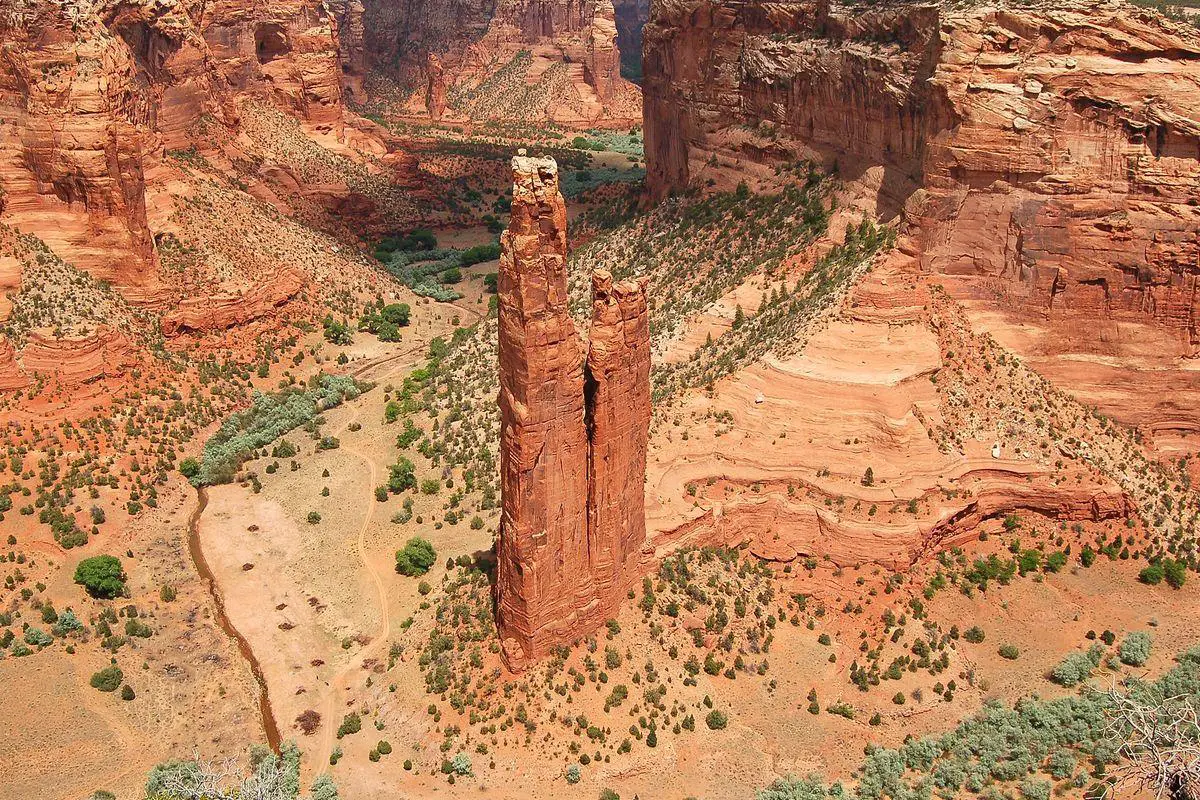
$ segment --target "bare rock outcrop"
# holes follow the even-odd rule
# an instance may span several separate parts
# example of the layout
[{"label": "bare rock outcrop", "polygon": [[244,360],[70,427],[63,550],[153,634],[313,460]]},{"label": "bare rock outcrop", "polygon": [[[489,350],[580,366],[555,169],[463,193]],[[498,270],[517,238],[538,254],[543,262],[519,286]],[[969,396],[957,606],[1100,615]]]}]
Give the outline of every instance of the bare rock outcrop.
[{"label": "bare rock outcrop", "polygon": [[103,2],[87,7],[36,0],[0,15],[4,55],[0,62],[0,185],[5,196],[5,222],[43,237],[57,254],[114,286],[132,301],[154,305],[163,300],[159,261],[146,217],[146,171],[157,164],[164,149],[185,148],[193,144],[194,126],[207,116],[229,126],[239,121],[233,99],[241,93],[262,94],[314,125],[340,129],[343,112],[336,24],[320,2],[298,0],[252,5],[230,0],[195,8],[177,0]]},{"label": "bare rock outcrop", "polygon": [[102,378],[113,378],[121,376],[138,361],[136,348],[123,334],[105,325],[85,335],[59,338],[33,331],[19,361],[23,371],[30,375],[53,379],[64,385],[75,386],[93,382]]},{"label": "bare rock outcrop", "polygon": [[434,121],[440,121],[446,110],[446,95],[445,72],[440,59],[435,53],[428,53],[426,59],[426,87],[425,104],[427,112]]},{"label": "bare rock outcrop", "polygon": [[1029,8],[949,7],[917,1],[864,8],[824,0],[779,4],[749,0],[666,0],[656,4],[645,32],[646,146],[650,189],[657,196],[716,177],[768,172],[775,164],[807,157],[872,191],[881,216],[905,221],[923,270],[977,278],[1033,309],[1150,321],[1175,330],[1194,351],[1199,348],[1196,282],[1200,243],[1200,32],[1133,5],[1087,1]]},{"label": "bare rock outcrop", "polygon": [[645,282],[614,282],[608,273],[595,274],[591,343],[586,350],[569,312],[566,273],[566,209],[559,188],[555,161],[519,156],[513,160],[514,182],[511,222],[503,236],[499,283],[499,334],[502,513],[497,550],[496,608],[505,661],[516,670],[600,626],[614,613],[640,567],[645,536],[644,481],[649,416],[649,334]]},{"label": "bare rock outcrop", "polygon": [[[636,87],[621,78],[618,13],[611,0],[503,0],[493,3],[450,0],[384,2],[367,0],[364,14],[367,57],[377,70],[392,72],[401,84],[417,87],[411,111],[424,107],[435,121],[447,112],[444,104],[431,102],[436,77],[444,88],[463,87],[450,111],[461,118],[538,118],[570,123],[634,124],[641,119],[640,95]],[[625,3],[627,31],[638,25],[637,3]],[[429,54],[435,55],[440,72],[430,67]]]},{"label": "bare rock outcrop", "polygon": [[613,616],[630,580],[629,565],[637,563],[646,537],[645,506],[644,502],[648,427],[651,414],[650,389],[650,343],[646,280],[614,282],[610,274],[600,270],[593,275],[593,304],[586,372],[586,418],[589,442],[588,515],[592,565],[604,619]]},{"label": "bare rock outcrop", "polygon": [[183,332],[200,333],[223,330],[257,319],[268,316],[300,292],[307,282],[303,276],[291,270],[283,270],[246,291],[218,291],[209,295],[182,298],[174,309],[163,316],[161,326],[165,335],[172,336]]}]

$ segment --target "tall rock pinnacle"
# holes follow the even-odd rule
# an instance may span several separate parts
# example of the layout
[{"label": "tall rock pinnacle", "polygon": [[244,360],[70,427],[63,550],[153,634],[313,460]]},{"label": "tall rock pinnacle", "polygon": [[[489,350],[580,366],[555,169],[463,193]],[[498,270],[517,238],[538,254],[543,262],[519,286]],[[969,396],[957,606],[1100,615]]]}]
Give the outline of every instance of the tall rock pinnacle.
[{"label": "tall rock pinnacle", "polygon": [[638,575],[645,536],[644,479],[649,416],[649,335],[645,281],[617,282],[604,271],[593,275],[594,298],[590,348],[586,349],[569,314],[566,272],[566,208],[558,187],[558,170],[554,160],[519,156],[513,159],[514,185],[510,227],[503,235],[499,282],[499,334],[502,513],[497,555],[496,604],[505,661],[516,670],[599,627],[615,613],[625,592]]}]

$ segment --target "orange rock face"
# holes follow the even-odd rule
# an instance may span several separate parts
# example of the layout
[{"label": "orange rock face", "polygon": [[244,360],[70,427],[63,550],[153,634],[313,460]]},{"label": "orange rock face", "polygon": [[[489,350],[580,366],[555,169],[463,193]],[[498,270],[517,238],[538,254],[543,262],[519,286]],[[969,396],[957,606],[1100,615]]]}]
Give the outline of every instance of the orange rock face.
[{"label": "orange rock face", "polygon": [[164,334],[170,336],[183,332],[201,333],[226,329],[269,315],[297,294],[307,283],[302,276],[285,269],[280,274],[272,276],[247,292],[218,292],[208,296],[182,298],[175,309],[163,316],[161,326]]},{"label": "orange rock face", "polygon": [[604,620],[613,616],[632,579],[637,577],[629,567],[638,562],[646,536],[645,509],[645,484],[648,425],[650,421],[650,345],[646,289],[646,280],[615,282],[606,271],[593,274],[593,305],[586,373],[586,418],[589,442],[588,520],[593,572]]},{"label": "orange rock face", "polygon": [[425,65],[427,80],[425,103],[427,111],[433,120],[440,121],[446,109],[446,93],[444,69],[437,55],[430,52],[427,56]]},{"label": "orange rock face", "polygon": [[[514,83],[501,96],[477,102],[461,97],[451,110],[459,118],[534,117],[568,123],[627,125],[640,121],[640,98],[636,87],[621,78],[617,12],[611,0],[503,0],[495,3],[400,0],[396,2],[373,1],[365,4],[365,50],[377,70],[394,71],[401,84],[425,87],[412,111],[423,105],[435,120],[447,112],[444,102],[431,102],[438,80],[443,98],[448,87],[463,85],[474,95],[483,83],[502,69]],[[639,27],[637,3],[625,3],[626,32]],[[522,87],[541,86],[543,97],[520,99]],[[430,68],[429,53],[437,57],[436,68]]]},{"label": "orange rock face", "polygon": [[158,258],[147,222],[144,175],[165,149],[189,147],[189,130],[206,115],[231,126],[238,120],[231,100],[238,91],[267,95],[295,114],[320,126],[340,127],[342,114],[337,26],[318,2],[294,0],[249,8],[236,0],[195,8],[171,0],[162,2],[102,3],[82,14],[49,2],[31,2],[0,19],[5,58],[0,60],[0,185],[5,191],[5,222],[39,235],[62,257],[115,286],[132,301],[151,303],[162,301]]},{"label": "orange rock face", "polygon": [[21,363],[26,373],[52,379],[67,385],[81,385],[104,377],[111,378],[120,376],[137,361],[136,349],[122,334],[108,327],[103,327],[88,335],[76,338],[51,338],[37,332],[33,333],[22,354]]},{"label": "orange rock face", "polygon": [[864,10],[818,0],[784,5],[723,0],[668,0],[656,6],[646,29],[646,147],[651,191],[658,196],[723,172],[754,174],[781,162],[805,157],[875,190],[880,215],[907,223],[924,270],[981,278],[1033,308],[1153,321],[1176,331],[1193,352],[1199,346],[1195,277],[1200,245],[1200,38],[1194,28],[1129,5],[1082,2],[1038,9],[947,8],[915,2]]},{"label": "orange rock face", "polygon": [[594,278],[592,341],[587,353],[569,313],[566,274],[566,207],[558,188],[557,166],[553,160],[518,157],[513,160],[514,183],[511,225],[503,235],[499,282],[499,334],[502,512],[497,554],[496,606],[506,662],[517,670],[548,653],[551,648],[594,630],[611,617],[638,570],[645,536],[644,479],[649,415],[649,336],[645,284],[634,282],[613,283],[611,276],[599,272]]}]

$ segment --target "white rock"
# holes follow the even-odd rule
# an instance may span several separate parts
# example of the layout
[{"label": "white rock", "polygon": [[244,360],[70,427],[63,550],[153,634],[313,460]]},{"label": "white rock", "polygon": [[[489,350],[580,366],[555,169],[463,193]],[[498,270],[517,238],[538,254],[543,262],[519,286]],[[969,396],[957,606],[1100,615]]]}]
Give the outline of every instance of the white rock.
[{"label": "white rock", "polygon": [[754,400],[755,404],[762,404],[765,400],[765,396],[760,392],[756,394]]}]

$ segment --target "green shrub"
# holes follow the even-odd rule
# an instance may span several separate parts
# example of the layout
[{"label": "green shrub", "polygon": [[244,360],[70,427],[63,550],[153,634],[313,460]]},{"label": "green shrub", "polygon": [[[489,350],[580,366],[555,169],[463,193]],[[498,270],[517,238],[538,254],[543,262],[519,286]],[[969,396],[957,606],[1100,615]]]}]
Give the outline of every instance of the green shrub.
[{"label": "green shrub", "polygon": [[411,310],[409,305],[404,303],[393,303],[385,306],[380,310],[379,315],[382,320],[398,327],[403,327],[409,325],[410,321]]},{"label": "green shrub", "polygon": [[121,688],[120,696],[123,701],[131,701],[135,699],[136,695],[132,687],[128,684],[124,684]]},{"label": "green shrub", "polygon": [[1164,570],[1161,563],[1155,563],[1147,566],[1141,570],[1138,576],[1138,580],[1148,585],[1157,585],[1161,583],[1164,577]]},{"label": "green shrub", "polygon": [[36,647],[44,647],[53,643],[53,637],[49,634],[39,628],[31,627],[25,630],[24,637],[25,644]]},{"label": "green shrub", "polygon": [[1078,652],[1070,654],[1052,670],[1051,678],[1054,682],[1066,687],[1072,687],[1087,679],[1100,664],[1103,651],[1099,645],[1095,645],[1086,652]]},{"label": "green shrub", "polygon": [[339,727],[336,734],[338,739],[348,735],[357,734],[361,729],[361,718],[357,713],[353,712],[345,715],[343,721]]},{"label": "green shrub", "polygon": [[999,646],[998,653],[1002,658],[1009,660],[1016,660],[1020,655],[1019,650],[1016,646],[1009,644]]},{"label": "green shrub", "polygon": [[120,687],[123,681],[123,673],[121,669],[115,665],[111,665],[93,674],[89,681],[91,686],[103,692],[114,692]]},{"label": "green shrub", "polygon": [[1021,783],[1019,787],[1020,794],[1023,800],[1050,800],[1051,792],[1051,784],[1046,781],[1030,777],[1026,777]]},{"label": "green shrub", "polygon": [[409,539],[404,548],[396,553],[396,571],[403,575],[411,577],[423,575],[436,563],[437,556],[433,546],[426,540],[420,537],[414,537]]},{"label": "green shrub", "polygon": [[776,780],[766,788],[759,791],[755,794],[755,800],[824,800],[831,795],[826,789],[818,777],[812,776],[803,780],[799,780],[791,776],[776,779]]},{"label": "green shrub", "polygon": [[74,575],[74,582],[83,586],[90,596],[110,599],[122,595],[125,589],[125,577],[119,559],[110,555],[99,555],[82,560],[77,566]]},{"label": "green shrub", "polygon": [[[497,243],[491,243],[489,244],[479,245],[469,248],[462,253],[460,259],[460,263],[462,267],[468,267],[476,264],[495,260],[499,258],[501,253],[501,246]],[[495,292],[495,288],[489,288],[490,291]],[[485,284],[488,278],[485,275]]]},{"label": "green shrub", "polygon": [[83,631],[85,626],[82,621],[80,621],[72,609],[68,608],[59,616],[54,628],[55,634],[61,636],[74,632]]},{"label": "green shrub", "polygon": [[566,783],[573,785],[579,783],[581,779],[581,767],[577,764],[571,764],[566,768],[565,775]]},{"label": "green shrub", "polygon": [[985,640],[985,633],[979,626],[974,626],[963,633],[963,638],[968,642],[976,644],[981,643]]},{"label": "green shrub", "polygon": [[199,471],[189,479],[197,486],[220,484],[232,481],[241,465],[250,455],[294,429],[311,421],[321,412],[361,395],[362,387],[351,377],[320,374],[309,381],[307,388],[291,387],[269,394],[255,393],[251,407],[230,417],[205,444]]},{"label": "green shrub", "polygon": [[1185,584],[1187,575],[1187,565],[1182,561],[1167,559],[1163,561],[1164,575],[1168,585],[1175,589],[1180,589]]},{"label": "green shrub", "polygon": [[1121,662],[1126,665],[1139,667],[1144,665],[1150,656],[1152,643],[1148,632],[1136,631],[1128,635],[1122,642],[1118,649],[1118,655]]},{"label": "green shrub", "polygon": [[414,465],[409,459],[401,456],[396,464],[391,465],[389,469],[388,489],[393,493],[397,493],[415,487],[417,482]]},{"label": "green shrub", "polygon": [[707,715],[705,720],[707,727],[711,730],[722,730],[726,728],[728,723],[728,717],[724,712],[714,709]]}]

